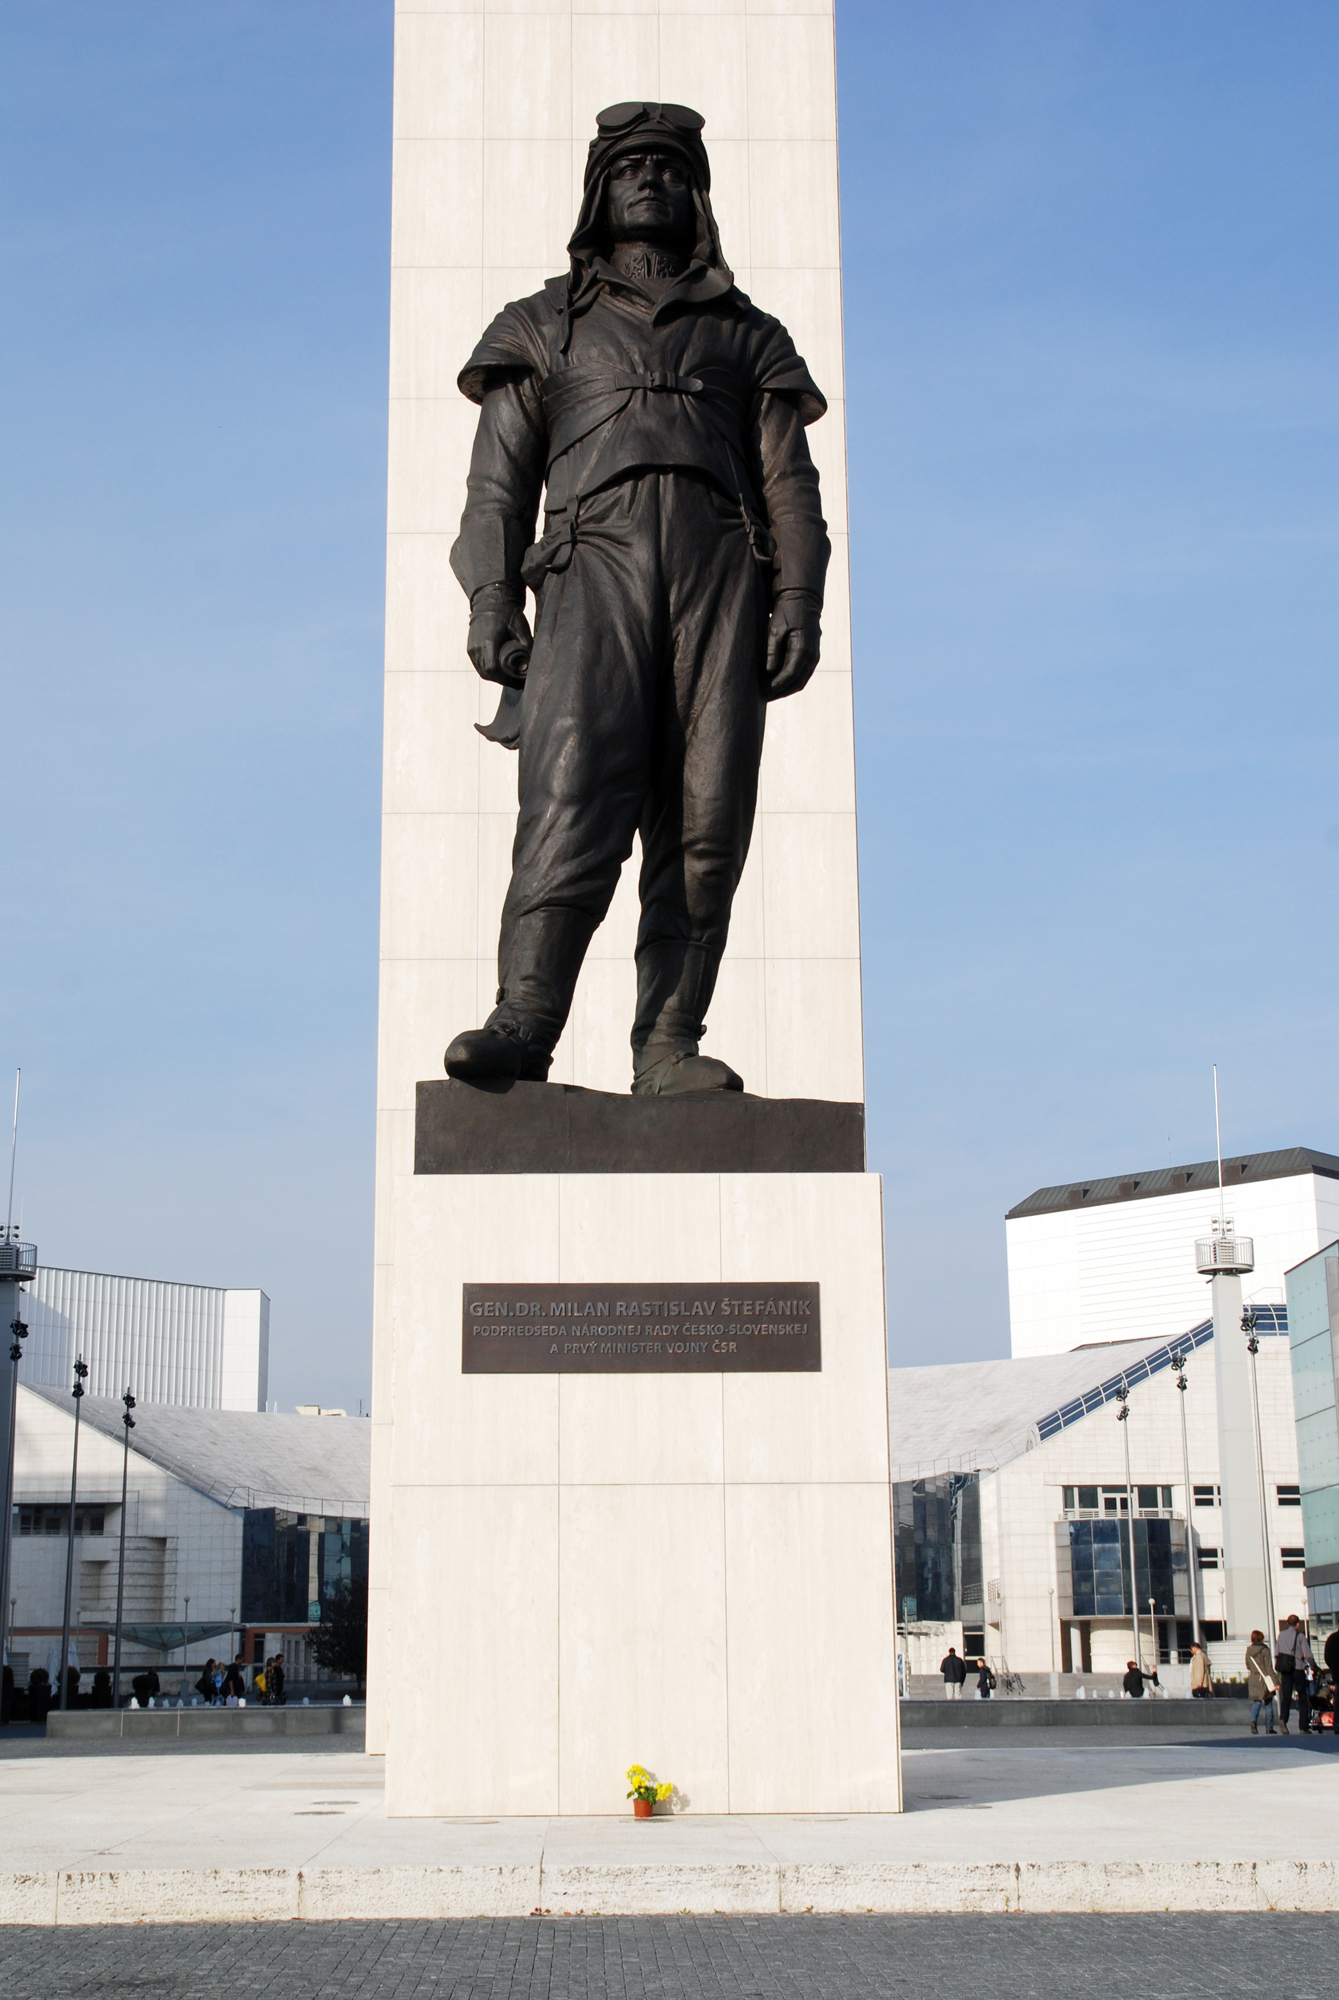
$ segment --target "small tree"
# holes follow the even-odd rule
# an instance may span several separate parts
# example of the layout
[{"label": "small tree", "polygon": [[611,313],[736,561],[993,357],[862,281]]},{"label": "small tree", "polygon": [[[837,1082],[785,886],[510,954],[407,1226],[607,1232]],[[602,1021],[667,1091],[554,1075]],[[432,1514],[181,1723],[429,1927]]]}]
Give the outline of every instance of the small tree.
[{"label": "small tree", "polygon": [[328,1672],[355,1676],[361,1694],[366,1676],[368,1610],[368,1583],[363,1579],[339,1587],[323,1604],[321,1622],[310,1631],[309,1644],[311,1653],[317,1664]]}]

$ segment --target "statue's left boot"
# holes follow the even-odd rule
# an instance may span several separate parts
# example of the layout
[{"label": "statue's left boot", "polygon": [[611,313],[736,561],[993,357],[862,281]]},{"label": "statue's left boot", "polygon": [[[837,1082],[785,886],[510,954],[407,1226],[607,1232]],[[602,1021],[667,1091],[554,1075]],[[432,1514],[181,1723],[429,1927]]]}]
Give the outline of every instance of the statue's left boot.
[{"label": "statue's left boot", "polygon": [[724,1062],[697,1053],[705,1029],[705,1013],[716,983],[720,954],[698,944],[663,940],[638,946],[638,1008],[632,1036],[634,1071],[632,1095],[672,1095],[744,1089],[743,1080]]}]

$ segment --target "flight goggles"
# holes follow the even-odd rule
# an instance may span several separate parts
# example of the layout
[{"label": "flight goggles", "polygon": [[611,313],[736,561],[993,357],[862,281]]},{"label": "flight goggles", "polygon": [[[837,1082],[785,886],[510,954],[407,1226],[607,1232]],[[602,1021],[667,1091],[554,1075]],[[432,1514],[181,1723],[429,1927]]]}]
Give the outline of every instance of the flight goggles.
[{"label": "flight goggles", "polygon": [[702,115],[682,105],[624,102],[599,112],[595,120],[600,134],[604,138],[614,137],[641,123],[666,123],[685,133],[697,134],[703,130],[705,121]]},{"label": "flight goggles", "polygon": [[596,117],[597,137],[591,142],[585,177],[587,187],[599,171],[616,155],[644,141],[649,148],[667,147],[679,153],[689,164],[703,189],[710,186],[710,167],[701,134],[705,121],[698,112],[682,105],[641,102],[623,102],[602,111]]}]

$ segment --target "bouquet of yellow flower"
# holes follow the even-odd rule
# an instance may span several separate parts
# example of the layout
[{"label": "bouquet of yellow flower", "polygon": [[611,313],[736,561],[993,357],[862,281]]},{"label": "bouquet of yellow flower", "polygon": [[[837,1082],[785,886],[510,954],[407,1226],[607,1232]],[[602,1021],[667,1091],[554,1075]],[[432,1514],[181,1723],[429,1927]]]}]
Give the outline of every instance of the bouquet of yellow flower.
[{"label": "bouquet of yellow flower", "polygon": [[650,1803],[663,1802],[671,1797],[674,1789],[672,1782],[658,1783],[650,1773],[638,1764],[633,1764],[625,1774],[630,1788],[626,1796],[632,1799],[637,1799]]}]

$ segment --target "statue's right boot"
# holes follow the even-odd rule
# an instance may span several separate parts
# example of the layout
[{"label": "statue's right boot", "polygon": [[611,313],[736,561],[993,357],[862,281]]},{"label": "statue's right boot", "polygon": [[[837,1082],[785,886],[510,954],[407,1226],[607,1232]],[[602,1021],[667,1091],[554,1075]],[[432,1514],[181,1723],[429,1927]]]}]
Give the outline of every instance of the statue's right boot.
[{"label": "statue's right boot", "polygon": [[577,978],[595,925],[584,913],[566,907],[530,913],[508,927],[499,956],[500,985],[497,1005],[482,1028],[457,1035],[445,1052],[445,1068],[449,1076],[472,1082],[516,1080],[546,1081],[554,1048],[566,1022]]}]

